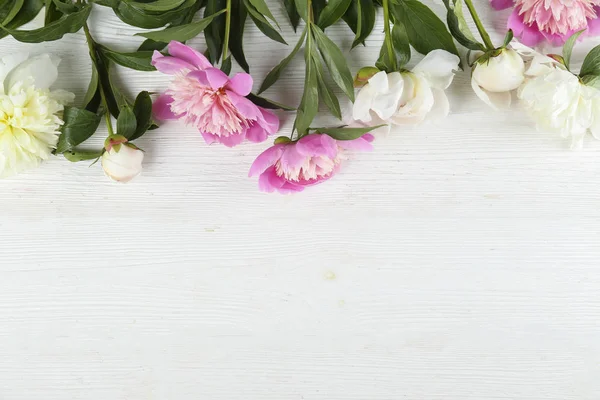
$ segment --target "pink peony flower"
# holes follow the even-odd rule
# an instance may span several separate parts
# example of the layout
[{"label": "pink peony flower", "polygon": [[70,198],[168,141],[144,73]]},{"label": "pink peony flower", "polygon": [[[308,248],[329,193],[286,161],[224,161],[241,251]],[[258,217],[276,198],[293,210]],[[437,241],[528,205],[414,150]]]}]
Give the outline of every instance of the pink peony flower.
[{"label": "pink peony flower", "polygon": [[515,36],[520,37],[522,43],[531,46],[535,45],[542,41],[546,40],[554,45],[562,45],[571,35],[580,30],[587,29],[585,35],[595,35],[600,33],[600,0],[491,0],[492,6],[497,9],[504,9],[514,5],[515,7],[508,21],[508,28],[513,30]]},{"label": "pink peony flower", "polygon": [[256,105],[246,97],[251,92],[253,81],[249,74],[239,72],[230,78],[220,70],[213,67],[206,57],[192,48],[176,41],[171,41],[168,46],[169,56],[165,56],[156,50],[151,63],[161,72],[175,77],[164,94],[160,95],[153,104],[153,112],[159,120],[179,119],[197,128],[207,143],[217,142],[232,147],[247,139],[252,142],[261,142],[279,130],[279,120],[274,114]]},{"label": "pink peony flower", "polygon": [[285,194],[303,191],[305,187],[317,184],[327,180],[337,173],[343,160],[347,159],[346,150],[371,151],[372,147],[371,143],[374,139],[371,134],[366,134],[357,139],[345,141],[336,140],[327,135],[315,133],[302,137],[299,141],[282,144],[276,144],[266,150],[256,158],[250,169],[249,176],[259,175],[259,190],[266,192],[272,192],[276,191]]}]

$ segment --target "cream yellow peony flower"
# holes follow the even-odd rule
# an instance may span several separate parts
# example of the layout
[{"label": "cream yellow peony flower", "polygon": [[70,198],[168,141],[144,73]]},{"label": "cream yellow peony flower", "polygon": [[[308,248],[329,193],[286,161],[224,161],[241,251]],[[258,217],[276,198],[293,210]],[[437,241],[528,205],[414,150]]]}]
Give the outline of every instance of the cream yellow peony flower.
[{"label": "cream yellow peony flower", "polygon": [[63,124],[62,115],[64,105],[74,100],[74,94],[62,90],[50,91],[50,87],[55,81],[58,75],[57,67],[60,60],[56,57],[44,54],[29,58],[27,54],[18,54],[0,58],[0,177],[6,177],[37,166],[41,160],[47,160],[57,143],[61,125]]}]

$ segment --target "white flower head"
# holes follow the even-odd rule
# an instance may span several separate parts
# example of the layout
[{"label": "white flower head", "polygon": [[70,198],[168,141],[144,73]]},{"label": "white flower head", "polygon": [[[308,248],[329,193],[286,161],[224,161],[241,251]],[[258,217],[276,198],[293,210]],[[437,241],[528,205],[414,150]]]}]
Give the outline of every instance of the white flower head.
[{"label": "white flower head", "polygon": [[543,74],[538,71],[519,88],[518,97],[523,100],[526,110],[536,123],[538,130],[559,133],[565,138],[572,137],[572,148],[578,148],[582,146],[584,136],[589,130],[595,138],[600,139],[600,90],[582,83],[578,77],[558,65],[550,68]]},{"label": "white flower head", "polygon": [[449,109],[449,103],[444,91],[452,82],[454,75],[453,71],[457,69],[460,61],[457,56],[443,50],[434,50],[428,54],[410,71],[394,72],[388,73],[381,71],[372,76],[364,87],[360,89],[352,110],[352,115],[354,120],[373,125],[384,124],[402,125],[407,124],[417,124],[428,118],[443,117],[448,115]]},{"label": "white flower head", "polygon": [[58,74],[57,67],[60,60],[52,55],[44,54],[30,58],[25,54],[19,54],[5,57],[0,60],[0,177],[10,176],[38,165],[40,161],[48,159],[52,151],[56,146],[63,122],[61,118],[64,105],[74,99],[74,94],[63,91],[50,91],[50,87],[55,81]]},{"label": "white flower head", "polygon": [[521,55],[514,48],[497,49],[498,54],[489,55],[485,55],[476,60],[472,70],[471,84],[474,91],[479,98],[494,109],[506,108],[510,106],[512,96],[511,92],[519,87],[523,82],[525,78],[525,63]]},{"label": "white flower head", "polygon": [[110,138],[106,140],[109,144],[106,148],[106,150],[102,156],[101,161],[103,169],[106,175],[115,182],[126,183],[130,181],[142,172],[142,164],[144,156],[144,152],[134,145],[126,142],[125,137],[120,141],[118,140],[111,143]]}]

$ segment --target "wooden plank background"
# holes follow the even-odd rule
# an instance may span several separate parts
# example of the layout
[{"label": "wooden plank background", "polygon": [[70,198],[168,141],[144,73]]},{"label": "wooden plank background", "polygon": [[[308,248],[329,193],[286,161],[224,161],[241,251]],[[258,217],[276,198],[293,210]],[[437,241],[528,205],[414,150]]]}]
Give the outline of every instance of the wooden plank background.
[{"label": "wooden plank background", "polygon": [[[138,141],[146,153],[144,174],[129,185],[114,185],[104,177],[100,166],[54,159],[37,170],[0,182],[0,400],[147,400],[352,400],[447,399],[600,400],[600,144],[589,139],[582,151],[569,151],[567,142],[551,134],[538,133],[519,108],[493,113],[471,92],[469,71],[459,72],[449,91],[452,113],[445,121],[394,130],[372,153],[355,155],[334,180],[291,197],[258,193],[256,181],[246,177],[251,162],[268,144],[248,144],[231,149],[205,145],[198,132],[173,122]],[[83,96],[91,70],[83,34],[72,34],[57,42],[26,46],[9,39],[0,40],[0,53],[50,51],[63,58],[58,85]],[[245,45],[256,88],[267,73],[291,48],[270,41],[249,27]],[[96,7],[90,25],[99,42],[124,50],[133,50],[141,40],[105,8]],[[302,90],[303,62],[299,56],[278,84],[266,93],[275,100],[297,105]],[[163,91],[169,78],[160,74],[118,70],[118,78],[131,96],[141,90]],[[368,44],[349,53],[352,70],[375,63],[381,40],[381,16]],[[504,12],[492,14],[483,0],[480,7],[495,40],[501,40]],[[343,24],[328,29],[328,35],[348,51],[353,33]],[[293,46],[298,36],[289,29],[282,7],[273,1],[270,5],[284,29],[284,36]],[[574,62],[581,63],[585,51],[598,42],[588,41],[575,49]],[[289,134],[294,115],[282,114],[282,134]],[[106,131],[102,130],[90,144],[100,146]],[[444,12],[441,2],[429,2],[438,13]],[[190,42],[203,51],[202,38]]]}]

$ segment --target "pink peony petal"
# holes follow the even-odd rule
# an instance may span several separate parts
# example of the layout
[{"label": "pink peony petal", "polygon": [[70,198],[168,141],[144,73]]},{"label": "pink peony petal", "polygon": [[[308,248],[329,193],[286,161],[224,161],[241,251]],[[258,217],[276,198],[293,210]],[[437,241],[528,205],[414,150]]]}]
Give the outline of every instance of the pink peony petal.
[{"label": "pink peony petal", "polygon": [[307,157],[306,155],[299,152],[298,147],[299,142],[298,142],[285,146],[284,150],[279,159],[281,164],[282,169],[285,171],[290,170],[294,170],[298,169],[305,164]]},{"label": "pink peony petal", "polygon": [[153,103],[153,115],[160,121],[178,119],[180,116],[175,115],[171,110],[170,104],[173,102],[173,98],[166,94],[161,94]]},{"label": "pink peony petal", "polygon": [[245,73],[236,73],[230,80],[227,86],[228,89],[230,89],[236,93],[241,96],[247,96],[251,92],[253,84],[253,79],[249,74]]},{"label": "pink peony petal", "polygon": [[259,143],[265,141],[268,137],[268,133],[261,125],[257,123],[253,123],[249,128],[247,128],[245,135],[249,142]]},{"label": "pink peony petal", "polygon": [[203,70],[212,67],[212,65],[209,61],[204,55],[188,46],[182,43],[175,41],[171,41],[168,45],[168,50],[170,55],[185,61],[195,66],[199,69]]},{"label": "pink peony petal", "polygon": [[244,118],[252,120],[256,120],[262,115],[259,109],[253,102],[246,98],[230,90],[226,90],[226,93],[229,99],[237,110]]},{"label": "pink peony petal", "polygon": [[228,135],[230,136],[222,136],[218,137],[218,141],[222,144],[230,148],[235,146],[243,142],[246,137],[246,132],[241,132],[243,133]]},{"label": "pink peony petal", "polygon": [[279,126],[280,122],[278,117],[272,112],[261,107],[256,107],[261,111],[258,119],[258,123],[270,134],[275,134],[279,130]]},{"label": "pink peony petal", "polygon": [[296,143],[297,151],[304,156],[326,156],[333,159],[337,156],[337,145],[335,140],[328,135],[320,134],[310,134],[303,137]]},{"label": "pink peony petal", "polygon": [[270,193],[277,191],[282,194],[286,194],[303,191],[301,190],[305,189],[301,186],[288,181],[284,178],[277,175],[275,167],[271,166],[260,175],[259,180],[259,190]]},{"label": "pink peony petal", "polygon": [[592,36],[600,35],[600,7],[594,7],[594,10],[597,16],[597,18],[588,20],[588,27],[586,33],[588,35],[594,35]]},{"label": "pink peony petal", "polygon": [[491,0],[491,6],[497,10],[500,10],[508,8],[514,5],[514,0]]},{"label": "pink peony petal", "polygon": [[193,65],[181,59],[162,55],[159,51],[155,51],[152,58],[152,64],[159,71],[166,74],[173,75],[177,74],[183,71],[189,71],[197,69]]},{"label": "pink peony petal", "polygon": [[361,151],[372,151],[373,147],[371,143],[373,140],[373,136],[369,134],[366,134],[361,137],[353,140],[342,141],[338,140],[337,143],[338,146],[346,150]]},{"label": "pink peony petal", "polygon": [[275,163],[281,156],[283,152],[285,145],[281,144],[277,144],[270,147],[263,152],[256,158],[251,167],[249,171],[249,177],[254,176],[263,173],[266,169],[275,164]]},{"label": "pink peony petal", "polygon": [[192,77],[198,80],[202,85],[210,87],[214,90],[219,89],[223,87],[228,83],[229,79],[227,75],[220,70],[216,68],[208,68],[204,70],[196,70],[191,72],[186,76]]},{"label": "pink peony petal", "polygon": [[520,42],[528,46],[534,46],[536,45],[545,39],[545,35],[540,32],[536,25],[529,26],[525,24],[522,17],[516,9],[510,14],[507,25],[508,29],[512,29],[515,36],[520,38]]},{"label": "pink peony petal", "polygon": [[212,144],[216,142],[217,142],[218,144],[219,140],[218,136],[211,133],[200,131],[201,134],[207,144]]}]

